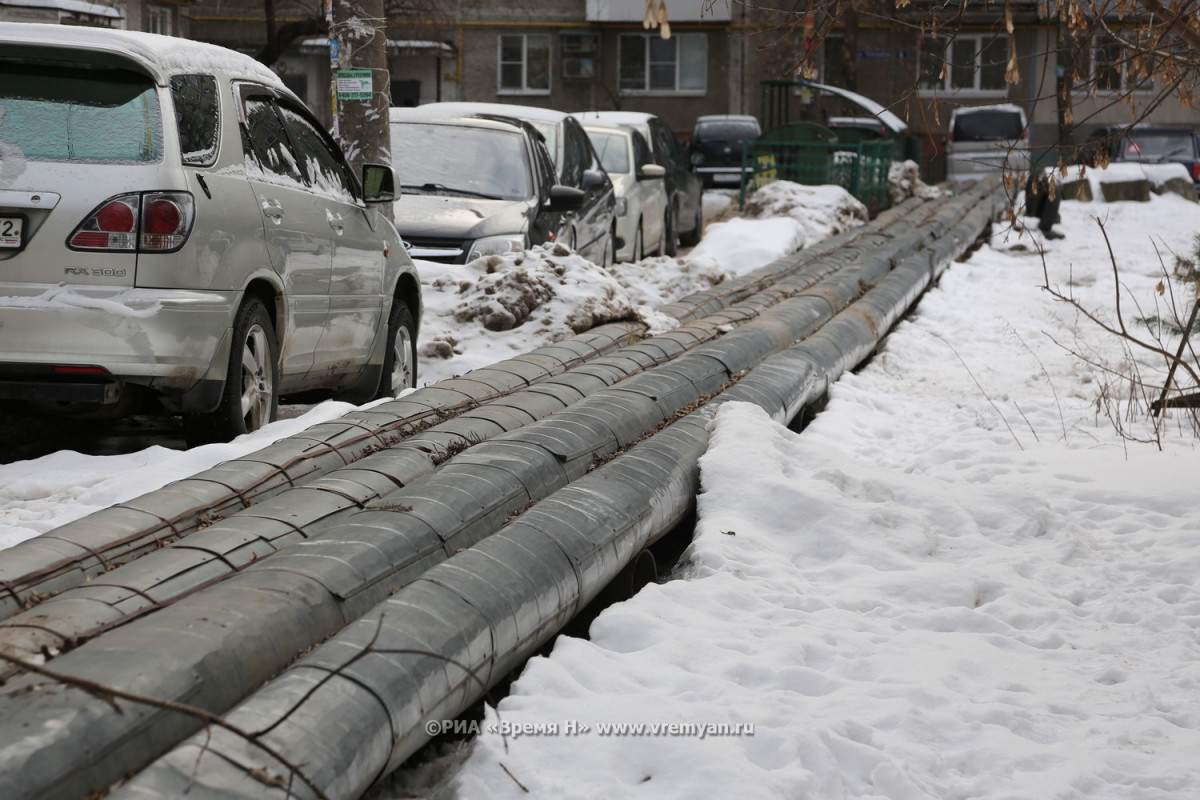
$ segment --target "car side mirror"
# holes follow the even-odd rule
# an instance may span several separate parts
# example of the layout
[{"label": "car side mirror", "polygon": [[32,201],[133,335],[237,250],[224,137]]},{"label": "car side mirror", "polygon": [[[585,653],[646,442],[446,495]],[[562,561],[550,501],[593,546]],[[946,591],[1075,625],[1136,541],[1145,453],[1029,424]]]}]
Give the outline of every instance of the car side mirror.
[{"label": "car side mirror", "polygon": [[364,202],[370,204],[395,202],[395,180],[393,171],[391,167],[379,164],[364,164],[362,168],[362,181],[364,193]]},{"label": "car side mirror", "polygon": [[582,207],[586,196],[583,190],[564,185],[553,185],[550,190],[549,197],[546,204],[549,211],[565,211],[576,210]]},{"label": "car side mirror", "polygon": [[606,174],[599,170],[593,169],[589,169],[584,171],[582,176],[581,185],[584,190],[591,190],[598,187],[602,187],[608,180]]},{"label": "car side mirror", "polygon": [[645,164],[638,169],[638,180],[647,179],[662,178],[666,175],[666,170],[662,165],[654,164]]}]

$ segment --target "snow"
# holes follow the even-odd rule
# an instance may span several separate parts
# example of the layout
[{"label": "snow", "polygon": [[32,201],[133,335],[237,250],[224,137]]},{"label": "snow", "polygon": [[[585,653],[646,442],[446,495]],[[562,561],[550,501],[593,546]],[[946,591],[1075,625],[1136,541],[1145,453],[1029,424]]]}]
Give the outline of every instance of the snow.
[{"label": "snow", "polygon": [[[997,224],[987,244],[949,269],[866,367],[833,385],[828,404],[802,433],[791,432],[751,405],[731,403],[719,409],[702,467],[696,538],[675,574],[599,614],[586,639],[560,636],[549,654],[532,659],[486,721],[531,735],[484,733],[471,741],[439,795],[465,798],[937,798],[1179,798],[1200,796],[1200,586],[1200,514],[1191,491],[1200,464],[1196,431],[1180,410],[1156,431],[1128,375],[1159,381],[1164,365],[1103,332],[1046,289],[1046,284],[1106,319],[1114,319],[1114,257],[1127,325],[1144,339],[1151,335],[1135,320],[1171,317],[1170,303],[1193,298],[1194,286],[1169,278],[1176,255],[1195,258],[1200,206],[1171,194],[1142,203],[1061,203],[1063,240]],[[433,382],[523,352],[604,319],[637,315],[654,326],[668,326],[655,306],[751,269],[862,220],[837,190],[779,185],[758,199],[755,215],[738,216],[730,193],[706,193],[707,228],[702,243],[679,259],[653,258],[606,272],[555,246],[453,268],[421,263],[427,319],[422,338],[421,382]],[[204,468],[349,407],[327,403],[248,438],[182,452],[155,448],[128,456],[87,457],[67,452],[0,467],[0,543],[11,544],[85,512]],[[600,731],[609,725],[674,725],[661,731]]]}]

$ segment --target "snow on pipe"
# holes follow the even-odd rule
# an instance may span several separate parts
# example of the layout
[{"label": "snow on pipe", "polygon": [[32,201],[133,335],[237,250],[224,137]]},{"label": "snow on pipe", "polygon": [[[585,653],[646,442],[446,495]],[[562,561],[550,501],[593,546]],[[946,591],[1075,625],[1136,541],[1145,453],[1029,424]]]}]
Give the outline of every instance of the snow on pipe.
[{"label": "snow on pipe", "polygon": [[[308,538],[335,523],[342,516],[434,469],[430,453],[476,442],[560,410],[585,392],[573,378],[628,359],[632,369],[606,375],[606,385],[669,359],[671,353],[653,338],[594,359],[575,373],[559,377],[529,376],[543,380],[533,388],[474,410],[299,487],[268,498],[236,516],[202,529],[177,545],[152,551],[131,565],[123,566],[80,588],[66,590],[33,609],[17,614],[0,624],[0,651],[23,658],[69,649],[94,634],[219,579],[248,562],[271,555],[286,545]],[[856,235],[854,247],[844,247],[820,262],[808,262],[777,283],[776,291],[764,291],[742,302],[742,306],[759,310],[779,301],[779,293],[808,288],[817,277],[842,269],[853,254],[874,250],[875,269],[924,243],[921,236],[897,224],[898,216],[888,222],[890,240],[880,235]],[[526,361],[512,360],[437,385],[449,389],[493,372],[503,372]],[[513,403],[521,406],[518,419],[496,420]],[[15,667],[0,665],[0,677],[17,672]],[[711,330],[697,334],[702,340],[717,335]],[[555,396],[554,388],[565,389],[566,398]],[[488,385],[488,393],[507,387]],[[722,322],[717,319],[708,323],[713,329]],[[771,272],[786,274],[777,264]],[[890,250],[874,249],[886,242]]]},{"label": "snow on pipe", "polygon": [[[707,425],[718,403],[739,400],[757,403],[777,420],[789,420],[842,373],[867,357],[881,338],[944,267],[914,255],[855,303],[809,339],[764,361],[721,397],[544,500],[493,535],[430,569],[250,698],[227,716],[228,721],[245,731],[270,731],[259,738],[294,764],[305,764],[305,774],[327,797],[356,798],[376,780],[398,766],[429,738],[425,723],[455,717],[482,696],[484,690],[521,663],[592,599],[637,553],[684,518],[698,488],[697,463],[707,444]],[[195,798],[264,798],[284,795],[263,780],[288,773],[259,747],[223,730],[194,736],[113,793],[113,800],[178,796],[186,787]],[[969,244],[990,219],[990,213],[968,215],[950,231]],[[292,797],[316,797],[302,781],[291,780]]]},{"label": "snow on pipe", "polygon": [[[445,492],[433,492],[422,498],[419,482],[406,499],[425,502],[425,519],[406,514],[422,524],[403,536],[395,529],[394,514],[377,530],[363,521],[340,529],[344,535],[295,549],[290,559],[275,558],[241,574],[253,576],[240,582],[232,580],[139,622],[116,630],[89,646],[64,656],[54,665],[109,685],[131,687],[159,697],[182,700],[215,709],[226,708],[284,664],[291,654],[332,632],[454,550],[472,542],[438,534],[436,527],[448,518],[494,530],[504,518],[497,508],[487,511],[467,492],[458,510],[447,508]],[[0,740],[13,742],[4,761],[30,775],[61,775],[56,788],[83,790],[107,768],[112,778],[147,760],[190,724],[183,720],[148,721],[154,714],[146,708],[122,718],[101,701],[90,705],[68,690],[45,701],[37,710],[18,703],[0,717],[0,724],[24,731],[37,730],[44,734],[26,742],[0,733]],[[403,540],[413,549],[400,569],[383,549]],[[797,314],[796,306],[825,305],[832,290],[821,297],[798,297],[785,303],[786,313]],[[604,415],[562,414],[563,423],[585,430]],[[722,358],[735,364],[741,359],[735,351],[751,333],[720,339],[733,349]],[[169,642],[176,636],[165,659],[173,663],[148,664],[156,643]],[[847,299],[858,292],[858,281],[838,276]],[[527,501],[521,492],[504,494],[500,503],[521,503]],[[628,444],[637,432],[632,428],[616,438],[616,447]],[[449,484],[461,486],[469,479],[466,465]],[[579,466],[590,465],[592,451],[576,448],[584,460],[576,459]],[[494,478],[477,480],[473,492],[481,495]],[[97,756],[104,763],[79,763],[81,753]],[[36,786],[23,795],[12,785],[6,796],[35,796]],[[625,415],[613,414],[608,422],[615,427],[624,425]],[[347,553],[348,542],[360,543],[356,556]],[[509,462],[525,462],[528,450]],[[490,461],[482,466],[497,473],[496,463]],[[570,437],[560,437],[559,445],[570,444]],[[722,362],[725,378],[731,368]],[[555,456],[569,456],[568,448]]]},{"label": "snow on pipe", "polygon": [[[430,418],[436,409],[455,404],[474,405],[525,387],[638,338],[643,326],[631,323],[613,323],[432,387],[426,387],[404,398],[328,422],[145,495],[98,512],[8,549],[0,570],[0,621],[18,612],[43,596],[52,596],[138,556],[193,532],[211,517],[228,515],[298,485],[304,485],[356,461],[365,453],[387,445],[392,434],[415,427],[412,421]],[[747,284],[790,272],[866,233],[886,228],[923,207],[922,202],[912,198],[884,212],[865,226],[848,231],[799,254],[783,257],[745,280]],[[732,303],[730,288],[736,281],[726,284],[718,295],[670,304],[682,322],[700,317],[699,310],[718,311]],[[389,473],[377,475],[362,470],[349,485],[339,484],[339,490],[358,503],[366,502],[388,487]]]}]

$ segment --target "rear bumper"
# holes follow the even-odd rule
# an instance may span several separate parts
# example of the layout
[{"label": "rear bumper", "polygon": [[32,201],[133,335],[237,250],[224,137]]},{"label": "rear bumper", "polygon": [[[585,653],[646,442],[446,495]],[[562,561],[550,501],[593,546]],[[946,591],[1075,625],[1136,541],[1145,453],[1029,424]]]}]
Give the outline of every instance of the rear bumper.
[{"label": "rear bumper", "polygon": [[123,384],[140,385],[163,397],[175,410],[193,410],[209,402],[207,384],[223,385],[228,360],[230,328],[241,294],[237,292],[168,291],[120,288],[0,284],[0,399],[90,402],[101,404],[118,402]]}]

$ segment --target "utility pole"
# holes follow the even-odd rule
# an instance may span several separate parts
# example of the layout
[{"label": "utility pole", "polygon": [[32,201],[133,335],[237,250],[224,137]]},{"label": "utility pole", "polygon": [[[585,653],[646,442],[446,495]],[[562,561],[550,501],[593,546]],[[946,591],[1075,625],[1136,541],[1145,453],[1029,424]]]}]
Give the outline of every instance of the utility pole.
[{"label": "utility pole", "polygon": [[334,133],[356,173],[360,174],[364,163],[392,164],[388,118],[390,103],[390,76],[387,59],[386,19],[383,0],[325,0],[326,15],[329,21],[331,70],[333,74],[331,93],[334,106]]}]

